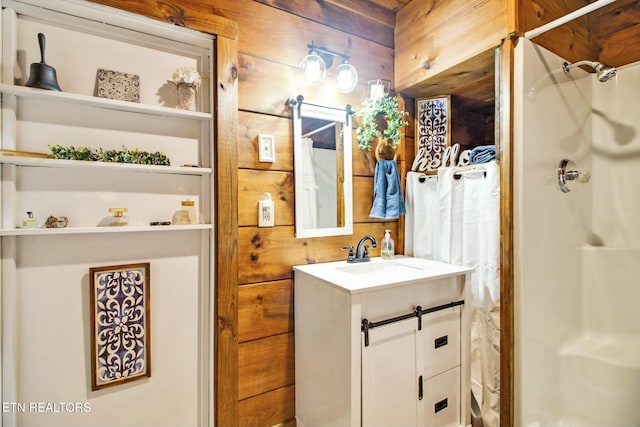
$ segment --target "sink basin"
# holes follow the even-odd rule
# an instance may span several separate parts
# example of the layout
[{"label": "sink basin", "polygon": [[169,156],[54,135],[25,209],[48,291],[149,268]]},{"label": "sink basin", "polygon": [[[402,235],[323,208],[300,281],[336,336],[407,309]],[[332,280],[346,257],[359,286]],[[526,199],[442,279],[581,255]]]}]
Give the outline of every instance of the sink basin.
[{"label": "sink basin", "polygon": [[297,274],[308,274],[322,281],[351,293],[357,293],[375,288],[380,288],[420,282],[459,275],[469,272],[473,269],[465,267],[423,259],[403,256],[397,256],[392,260],[387,260],[380,258],[372,258],[370,262],[350,263],[343,261],[303,265],[292,267]]},{"label": "sink basin", "polygon": [[336,267],[337,270],[356,275],[387,274],[395,275],[409,272],[413,272],[416,270],[424,270],[425,266],[412,265],[396,260],[384,260],[380,262],[367,262],[347,264],[341,267]]}]

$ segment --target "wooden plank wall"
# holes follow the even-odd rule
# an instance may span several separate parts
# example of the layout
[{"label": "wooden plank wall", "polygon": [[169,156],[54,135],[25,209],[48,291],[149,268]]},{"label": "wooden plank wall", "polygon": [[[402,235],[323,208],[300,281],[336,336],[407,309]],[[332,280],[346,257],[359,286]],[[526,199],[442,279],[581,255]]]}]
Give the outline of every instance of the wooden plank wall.
[{"label": "wooden plank wall", "polygon": [[[537,37],[533,41],[571,62],[582,60],[597,60],[611,66],[620,66],[640,61],[640,43],[637,42],[640,37],[640,0],[619,0],[588,15],[561,26]],[[520,34],[552,21],[592,2],[587,0],[541,0],[533,2],[528,0],[517,0],[518,5],[517,26]]]},{"label": "wooden plank wall", "polygon": [[[507,36],[507,0],[461,0],[448,1],[414,0],[398,12],[395,31],[396,37],[396,87],[403,92],[409,91],[414,97],[421,96],[423,90],[429,91],[430,78],[435,77],[470,59],[499,46],[502,39]],[[465,74],[458,81],[470,82]],[[456,77],[455,73],[447,79],[452,81]],[[449,94],[443,90],[441,94]]]},{"label": "wooden plank wall", "polygon": [[[250,160],[240,160],[239,173],[239,314],[239,425],[269,425],[293,417],[294,374],[293,369],[293,324],[290,302],[292,298],[291,265],[340,259],[345,255],[338,249],[343,245],[353,243],[363,234],[372,233],[377,236],[389,225],[397,236],[401,234],[397,224],[385,224],[369,221],[367,216],[371,194],[371,179],[374,163],[370,155],[354,150],[355,226],[354,236],[319,239],[294,239],[293,234],[293,203],[291,151],[287,113],[279,96],[292,88],[296,64],[305,52],[299,44],[276,54],[263,42],[242,42],[243,34],[255,34],[266,28],[254,23],[240,19],[240,116],[239,153],[245,153]],[[279,10],[257,9],[259,13],[277,21],[282,32],[275,40],[282,42],[307,38],[335,50],[341,50],[340,43],[348,42],[362,81],[377,77],[391,78],[392,65],[389,61],[393,52],[386,44],[386,37],[374,38],[370,31],[359,36],[357,30],[347,28],[349,21],[337,20],[341,28],[327,24],[335,13],[335,4],[327,2],[325,11],[316,2],[298,9],[271,1],[266,3],[277,8],[291,7],[291,14]],[[579,22],[575,25],[559,29],[560,41],[552,42],[566,47],[566,54],[577,58],[597,53],[589,34],[584,32],[584,25]],[[265,189],[277,189],[276,228],[260,229],[255,226],[257,200]],[[255,137],[257,133],[272,133],[284,133],[282,139],[278,138],[276,158],[280,159],[277,165],[260,164],[255,161]],[[303,91],[307,98],[335,104],[351,103],[356,106],[365,95],[363,85],[351,96],[335,95],[325,86]],[[558,2],[548,1],[543,10],[523,11],[537,18],[539,13],[547,20],[556,13],[554,6]],[[413,124],[406,128],[410,138],[406,142],[405,157],[401,158],[401,170],[411,161]],[[271,80],[269,75],[284,76],[269,92],[260,88]],[[557,10],[557,14],[565,13],[580,1]],[[586,18],[590,29],[594,26],[593,18]],[[407,107],[412,107],[412,99],[407,99]]]},{"label": "wooden plank wall", "polygon": [[[217,296],[225,302],[225,318],[218,317],[226,332],[224,346],[219,343],[217,357],[216,426],[272,426],[278,424],[294,424],[295,392],[293,322],[293,265],[345,259],[341,246],[356,244],[361,236],[370,234],[381,239],[386,228],[397,238],[397,252],[403,251],[398,221],[386,222],[367,218],[371,204],[375,160],[372,154],[353,148],[354,194],[354,235],[297,240],[294,235],[294,206],[293,165],[290,112],[286,106],[287,99],[302,93],[307,101],[336,106],[353,105],[356,110],[366,95],[366,80],[381,78],[393,81],[393,36],[394,14],[380,7],[357,0],[320,2],[271,0],[165,0],[92,0],[100,3],[207,32],[209,22],[237,23],[237,148],[218,151],[229,154],[228,158],[216,158],[217,166],[237,171],[232,180],[221,178],[217,186],[237,182],[237,194],[226,188],[218,188],[218,193],[229,197],[228,203],[220,199],[218,217],[237,217],[237,241],[228,241],[229,246],[237,245],[237,260],[230,258],[237,267],[237,279],[225,276],[225,282],[216,285],[227,294]],[[328,78],[316,87],[301,87],[296,67],[308,52],[306,45],[312,42],[336,52],[348,52],[359,74],[359,85],[351,94],[337,94]],[[257,204],[263,193],[269,191],[275,202],[275,228],[257,228]],[[275,135],[275,161],[271,163],[259,163],[256,147],[258,133]],[[229,230],[218,230],[217,236],[229,236]],[[406,168],[403,155],[398,163],[402,171]],[[372,256],[380,255],[378,250],[372,250]],[[218,139],[217,145],[228,143]],[[227,259],[219,259],[222,266]]]},{"label": "wooden plank wall", "polygon": [[[545,33],[533,39],[534,42],[552,51],[571,62],[584,59],[596,60],[597,56],[597,46],[593,37],[593,15],[587,15]],[[544,0],[538,1],[518,0],[518,16],[517,27],[520,34],[550,22],[584,6],[591,2],[583,0]]]},{"label": "wooden plank wall", "polygon": [[640,10],[640,1],[636,0],[629,1],[618,1],[604,8],[602,13],[599,14],[597,24],[598,43],[600,47],[599,61],[611,66],[617,67],[640,61]]},{"label": "wooden plank wall", "polygon": [[[355,235],[313,239],[295,239],[294,234],[294,190],[290,114],[285,105],[287,99],[302,93],[308,101],[338,106],[349,103],[357,108],[366,95],[366,80],[384,78],[394,82],[394,14],[384,8],[359,1],[245,0],[91,0],[96,2],[191,28],[224,36],[223,50],[230,54],[217,72],[230,71],[233,88],[237,85],[237,99],[222,100],[234,110],[217,116],[238,123],[222,123],[225,130],[238,128],[235,137],[219,133],[216,162],[218,171],[218,237],[224,250],[218,252],[217,271],[218,307],[218,340],[223,339],[217,350],[216,426],[270,426],[282,423],[293,424],[295,387],[293,329],[293,285],[291,265],[342,259],[345,255],[339,247],[355,243],[364,233],[380,237],[388,227],[397,238],[397,252],[403,252],[402,220],[388,223],[368,219],[375,162],[371,154],[353,148]],[[570,24],[539,38],[536,42],[571,60],[599,57],[601,61],[616,66],[640,60],[640,46],[635,41],[640,33],[638,0],[623,0],[609,6],[603,14]],[[327,81],[316,87],[301,87],[298,81],[297,67],[311,41],[334,51],[349,53],[361,80],[355,92],[338,95]],[[508,9],[517,14],[516,25],[518,32],[533,28],[588,3],[584,0],[509,0],[506,9],[504,0],[474,3],[473,14],[456,22],[493,19],[503,22]],[[257,228],[257,202],[265,191],[270,191],[275,202],[275,228]],[[276,162],[259,164],[256,147],[258,133],[273,134],[276,142]],[[411,119],[398,164],[402,175],[414,157],[413,124]],[[429,55],[418,63],[435,58],[433,50],[398,47],[397,55]],[[501,5],[500,13],[488,17],[481,14],[484,3]],[[430,32],[439,25],[450,36],[451,20],[436,21]],[[233,98],[225,80],[217,92],[224,98]],[[412,25],[397,30],[415,34],[416,19],[405,19]],[[402,101],[411,112],[416,93]],[[586,28],[600,27],[601,37],[593,37]],[[441,2],[428,2],[433,8],[430,19],[434,18]],[[423,80],[403,81],[404,86],[418,85]],[[429,62],[433,72],[446,65]],[[448,42],[442,48],[452,49],[453,44]],[[406,7],[402,13],[409,15],[412,9]],[[427,2],[413,0],[414,6]]]},{"label": "wooden plank wall", "polygon": [[[329,2],[301,2],[265,1],[246,4],[246,9],[236,4],[240,43],[239,140],[238,180],[239,184],[238,289],[238,426],[269,426],[281,423],[294,425],[295,389],[293,299],[292,265],[339,260],[346,256],[340,247],[357,243],[358,237],[368,234],[381,237],[385,228],[391,228],[397,236],[397,223],[372,222],[368,217],[372,196],[373,175],[375,162],[369,153],[360,152],[353,146],[354,170],[354,235],[307,239],[295,239],[292,143],[290,112],[285,105],[287,99],[301,93],[311,102],[339,106],[350,104],[357,108],[366,95],[366,81],[375,78],[393,79],[392,17],[377,10],[376,19],[385,21],[384,26],[359,13]],[[337,94],[327,80],[316,87],[299,87],[296,67],[307,52],[306,44],[312,42],[338,52],[347,51],[359,73],[360,83],[352,94]],[[275,202],[275,228],[257,228],[257,202],[265,191],[270,191]],[[276,160],[273,164],[257,162],[256,139],[258,133],[273,134],[276,138]],[[272,31],[275,22],[279,31]]]}]

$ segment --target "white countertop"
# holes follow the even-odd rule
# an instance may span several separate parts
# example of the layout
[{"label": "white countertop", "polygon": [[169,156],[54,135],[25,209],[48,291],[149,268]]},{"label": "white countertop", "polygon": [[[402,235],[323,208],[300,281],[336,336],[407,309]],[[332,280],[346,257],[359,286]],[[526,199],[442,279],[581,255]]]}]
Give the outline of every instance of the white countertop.
[{"label": "white countertop", "polygon": [[377,289],[397,286],[462,275],[472,271],[473,269],[466,267],[423,259],[396,255],[393,260],[387,260],[377,257],[368,262],[349,263],[342,261],[293,266],[295,273],[301,272],[315,277],[333,286],[351,294],[355,294]]}]

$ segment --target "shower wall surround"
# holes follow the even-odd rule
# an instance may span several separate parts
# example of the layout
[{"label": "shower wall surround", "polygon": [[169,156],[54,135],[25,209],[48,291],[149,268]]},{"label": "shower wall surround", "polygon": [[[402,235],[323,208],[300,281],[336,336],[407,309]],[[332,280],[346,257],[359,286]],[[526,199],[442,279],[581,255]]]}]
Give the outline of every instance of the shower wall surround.
[{"label": "shower wall surround", "polygon": [[[575,69],[569,77],[561,71],[563,59],[522,38],[516,50],[515,124],[515,275],[515,425],[550,425],[603,426],[638,425],[637,398],[640,391],[640,315],[632,305],[640,299],[638,256],[640,252],[640,205],[634,185],[640,178],[640,111],[634,99],[640,88],[640,63],[618,68],[618,76],[606,82],[599,82],[594,75]],[[564,157],[573,160],[579,170],[591,171],[593,179],[587,184],[574,184],[570,193],[560,192],[555,177],[555,167]]]}]

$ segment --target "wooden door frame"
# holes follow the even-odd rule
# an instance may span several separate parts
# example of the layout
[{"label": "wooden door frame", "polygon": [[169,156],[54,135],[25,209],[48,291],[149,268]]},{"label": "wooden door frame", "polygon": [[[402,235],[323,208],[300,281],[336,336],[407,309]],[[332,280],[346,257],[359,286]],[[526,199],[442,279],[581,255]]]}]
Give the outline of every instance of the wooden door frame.
[{"label": "wooden door frame", "polygon": [[216,331],[215,342],[215,383],[214,390],[216,426],[238,426],[238,420],[238,208],[238,159],[237,138],[238,116],[238,52],[236,39],[218,37],[216,54],[215,103],[215,172],[216,180],[214,197],[216,206],[215,233],[215,314],[213,318],[216,323],[212,329]]},{"label": "wooden door frame", "polygon": [[513,85],[514,51],[517,40],[514,35],[503,40],[497,56],[498,60],[496,66],[497,79],[496,84],[496,102],[498,141],[500,149],[500,305],[500,425],[506,427],[513,426],[514,418],[514,285],[513,246],[513,137]]}]

